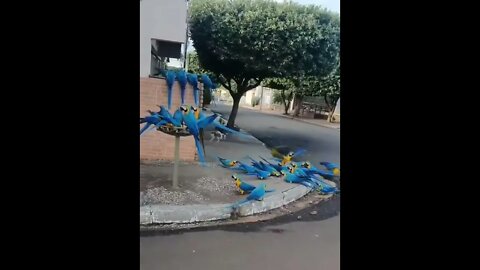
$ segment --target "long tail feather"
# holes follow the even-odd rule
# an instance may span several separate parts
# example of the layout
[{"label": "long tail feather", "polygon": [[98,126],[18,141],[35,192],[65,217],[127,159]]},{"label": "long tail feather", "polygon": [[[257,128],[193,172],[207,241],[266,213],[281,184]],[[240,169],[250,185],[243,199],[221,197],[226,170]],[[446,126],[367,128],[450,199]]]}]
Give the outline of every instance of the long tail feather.
[{"label": "long tail feather", "polygon": [[144,135],[144,133],[151,125],[152,124],[148,123],[140,130],[140,137],[143,133]]},{"label": "long tail feather", "polygon": [[203,151],[205,157],[205,154],[206,156],[204,141],[204,132],[203,128],[200,128],[199,131],[199,135]]},{"label": "long tail feather", "polygon": [[245,134],[241,132],[236,131],[225,126],[221,124],[216,121],[213,122],[213,123],[216,129],[224,133],[231,134],[240,138],[247,139],[251,139],[252,137],[251,135]]},{"label": "long tail feather", "polygon": [[195,144],[197,149],[197,153],[199,158],[200,163],[204,165],[205,161],[204,152],[200,141],[198,137],[196,136],[194,136]]},{"label": "long tail feather", "polygon": [[170,70],[166,72],[166,79],[168,91],[168,107],[169,111],[171,109],[172,101],[172,93],[173,85],[175,81],[175,72],[174,72]]}]

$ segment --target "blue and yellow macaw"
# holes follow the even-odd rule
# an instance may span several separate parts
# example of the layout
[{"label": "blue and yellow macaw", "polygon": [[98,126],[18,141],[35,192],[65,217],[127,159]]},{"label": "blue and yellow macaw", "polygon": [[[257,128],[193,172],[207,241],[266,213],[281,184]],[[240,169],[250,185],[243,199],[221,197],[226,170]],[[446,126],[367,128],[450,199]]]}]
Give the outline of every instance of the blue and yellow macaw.
[{"label": "blue and yellow macaw", "polygon": [[239,161],[226,159],[220,157],[217,157],[219,160],[222,166],[226,168],[230,168],[235,166],[239,163],[237,162]]},{"label": "blue and yellow macaw", "polygon": [[207,127],[213,123],[213,122],[218,116],[217,114],[213,114],[207,117],[207,116],[200,111],[202,110],[196,107],[192,106],[191,107],[192,111],[193,110],[195,118],[197,121],[197,126],[201,129],[203,129]]},{"label": "blue and yellow macaw", "polygon": [[269,171],[266,171],[255,168],[256,175],[258,179],[263,180],[268,178],[271,174]]},{"label": "blue and yellow macaw", "polygon": [[314,188],[318,188],[321,183],[320,182],[321,180],[316,178],[316,177],[306,174],[303,170],[299,168],[295,169],[291,166],[288,166],[286,171],[284,171],[285,177],[285,181],[292,183],[299,183],[308,187]]},{"label": "blue and yellow macaw", "polygon": [[160,108],[160,111],[158,113],[163,119],[167,121],[173,125],[177,127],[181,127],[182,125],[182,119],[180,118],[181,114],[181,112],[179,112],[180,114],[175,117],[170,114],[169,110],[168,110],[163,106],[156,105]]},{"label": "blue and yellow macaw", "polygon": [[331,194],[340,192],[340,190],[339,189],[328,184],[321,180],[320,179],[319,184],[316,190],[321,193],[324,194]]},{"label": "blue and yellow macaw", "polygon": [[299,156],[306,152],[306,150],[302,149],[300,149],[294,152],[289,152],[288,154],[284,155],[279,152],[276,148],[273,148],[271,151],[272,156],[280,161],[281,165],[283,166],[292,161],[294,157]]},{"label": "blue and yellow macaw", "polygon": [[193,136],[195,141],[195,144],[197,149],[197,153],[199,157],[201,164],[204,164],[205,160],[204,153],[200,140],[199,135],[199,131],[195,117],[193,111],[192,111],[190,106],[188,106],[182,105],[180,108],[182,112],[183,120],[189,131]]},{"label": "blue and yellow macaw", "polygon": [[309,161],[305,162],[301,165],[304,169],[305,172],[310,175],[315,174],[319,175],[324,178],[328,180],[332,180],[335,178],[335,174],[333,172],[321,170],[311,165]]},{"label": "blue and yellow macaw", "polygon": [[166,78],[168,93],[168,109],[171,109],[172,101],[172,91],[176,76],[174,71],[168,70],[166,73]]},{"label": "blue and yellow macaw", "polygon": [[208,75],[204,74],[201,76],[202,80],[203,86],[211,90],[214,87],[212,82]]},{"label": "blue and yellow macaw", "polygon": [[334,163],[328,162],[320,162],[320,164],[324,166],[327,170],[331,171],[333,174],[337,176],[340,175],[340,169],[338,165]]},{"label": "blue and yellow macaw", "polygon": [[193,89],[194,98],[195,104],[198,108],[199,104],[199,95],[198,90],[199,92],[198,85],[198,76],[195,74],[187,73],[187,81],[192,85]]},{"label": "blue and yellow macaw", "polygon": [[[242,196],[245,193],[251,193],[256,187],[250,184],[244,182],[239,178],[235,175],[232,175],[232,177],[235,181],[235,184],[239,189]],[[269,190],[265,190],[266,193],[276,191],[273,189]]]},{"label": "blue and yellow macaw", "polygon": [[270,166],[274,168],[279,172],[280,172],[281,174],[282,170],[286,170],[287,168],[287,166],[282,166],[280,163],[276,164],[270,162],[266,159],[262,157],[259,157],[264,161]]},{"label": "blue and yellow macaw", "polygon": [[160,118],[162,117],[155,115],[153,116],[149,116],[142,118],[140,118],[140,124],[145,123],[146,123],[144,127],[140,130],[140,135],[144,135],[147,130],[147,129],[151,127],[152,125],[157,127],[168,123],[168,122]]},{"label": "blue and yellow macaw", "polygon": [[176,76],[179,82],[181,91],[181,105],[184,105],[185,93],[187,82],[187,75],[185,71],[183,70],[179,70]]},{"label": "blue and yellow macaw", "polygon": [[202,80],[204,89],[206,88],[211,92],[209,93],[213,93],[215,89],[215,86],[208,75],[204,74],[201,76]]},{"label": "blue and yellow macaw", "polygon": [[251,191],[251,193],[246,197],[248,198],[239,201],[233,204],[232,207],[234,209],[238,208],[241,205],[250,201],[256,200],[258,201],[262,201],[265,195],[266,191],[266,184],[264,183],[260,183],[255,189]]},{"label": "blue and yellow macaw", "polygon": [[270,166],[267,164],[265,164],[261,161],[257,161],[252,158],[249,156],[247,156],[248,158],[252,160],[252,165],[258,169],[262,171],[264,171],[269,172],[271,176],[275,176],[277,177],[281,176],[281,173],[277,171],[274,167]]},{"label": "blue and yellow macaw", "polygon": [[208,126],[213,123],[217,116],[216,114],[207,117],[200,111],[202,110],[198,108],[193,106],[190,106],[191,111],[192,110],[199,129],[199,136],[204,152],[204,156],[205,154],[204,138],[204,134],[203,130]]},{"label": "blue and yellow macaw", "polygon": [[257,174],[256,170],[258,170],[258,169],[252,166],[246,164],[239,161],[238,162],[239,166],[236,168],[235,169],[241,170],[245,172],[246,174],[250,174],[252,175]]},{"label": "blue and yellow macaw", "polygon": [[289,168],[286,170],[282,170],[282,174],[285,175],[284,180],[285,181],[289,183],[294,183],[301,184],[309,188],[315,188],[315,185],[306,179],[295,174],[293,172],[291,167],[287,167]]},{"label": "blue and yellow macaw", "polygon": [[176,123],[180,123],[179,127],[180,125],[181,127],[184,121],[183,120],[183,113],[181,109],[182,108],[179,108],[174,112],[173,119],[175,119]]}]

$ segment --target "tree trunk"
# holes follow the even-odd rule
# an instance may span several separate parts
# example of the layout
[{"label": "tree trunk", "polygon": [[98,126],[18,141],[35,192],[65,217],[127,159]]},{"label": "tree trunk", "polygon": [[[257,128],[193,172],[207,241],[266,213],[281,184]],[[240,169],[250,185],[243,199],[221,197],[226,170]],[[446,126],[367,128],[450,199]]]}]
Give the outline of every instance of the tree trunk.
[{"label": "tree trunk", "polygon": [[327,96],[324,96],[324,99],[327,106],[329,110],[328,117],[327,116],[327,120],[330,124],[332,121],[332,117],[335,109],[335,105],[331,105],[328,100]]},{"label": "tree trunk", "polygon": [[299,116],[300,110],[302,108],[303,98],[302,96],[297,96],[296,94],[295,99],[294,105],[295,109],[294,112],[294,116],[297,117]]},{"label": "tree trunk", "polygon": [[293,92],[290,92],[287,98],[287,102],[288,101],[285,107],[285,115],[288,115],[288,113],[292,100],[293,96]]},{"label": "tree trunk", "polygon": [[239,105],[240,100],[243,94],[238,94],[232,95],[233,100],[233,104],[231,112],[228,120],[227,127],[232,128],[234,128],[236,116],[238,111]]},{"label": "tree trunk", "polygon": [[283,90],[285,89],[281,90],[281,96],[284,107],[285,115],[288,115],[288,108],[290,103],[288,102],[287,104],[287,97],[285,95],[285,90]]}]

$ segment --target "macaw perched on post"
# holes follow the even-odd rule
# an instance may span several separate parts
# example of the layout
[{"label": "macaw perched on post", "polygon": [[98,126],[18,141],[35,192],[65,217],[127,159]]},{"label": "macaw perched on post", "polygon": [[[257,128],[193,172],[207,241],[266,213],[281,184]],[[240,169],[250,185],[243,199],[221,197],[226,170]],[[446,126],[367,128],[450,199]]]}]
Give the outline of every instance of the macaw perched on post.
[{"label": "macaw perched on post", "polygon": [[195,74],[187,73],[187,79],[189,83],[193,86],[193,91],[195,104],[198,108],[199,104],[199,95],[198,90],[199,92],[198,85],[198,76]]},{"label": "macaw perched on post", "polygon": [[145,131],[153,125],[154,126],[158,126],[163,125],[169,123],[161,118],[160,116],[146,116],[148,117],[140,118],[140,124],[145,123],[147,124],[140,130],[140,135],[145,134]]},{"label": "macaw perched on post", "polygon": [[222,165],[222,166],[226,168],[230,168],[236,166],[238,163],[238,161],[234,160],[225,159],[220,157],[217,157]]},{"label": "macaw perched on post", "polygon": [[174,113],[173,118],[174,120],[175,118],[176,123],[180,123],[180,126],[182,126],[183,120],[183,113],[180,106]]},{"label": "macaw perched on post", "polygon": [[181,105],[184,105],[185,93],[187,82],[187,75],[185,71],[183,70],[179,70],[176,76],[179,82],[181,91]]},{"label": "macaw perched on post", "polygon": [[199,137],[204,153],[206,156],[205,151],[204,138],[203,125],[205,125],[209,122],[207,121],[214,121],[212,120],[214,119],[210,120],[211,119],[205,120],[207,122],[201,122],[202,127],[198,125],[199,123],[199,119],[201,119],[205,118],[205,116],[198,107],[190,106],[190,110],[193,112],[194,118],[197,124],[197,126],[199,130]]},{"label": "macaw perched on post", "polygon": [[213,123],[218,116],[219,115],[214,114],[207,117],[200,118],[197,122],[198,127],[201,129],[203,129],[207,127]]},{"label": "macaw perched on post", "polygon": [[192,106],[191,105],[191,110],[192,108],[196,121],[197,119],[197,124],[200,129],[205,128],[212,124],[214,120],[219,116],[216,114],[215,113],[209,116],[208,117],[203,114],[199,108]]},{"label": "macaw perched on post", "polygon": [[172,91],[176,76],[174,71],[168,70],[166,73],[166,79],[168,91],[168,107],[169,111],[171,109],[172,101]]},{"label": "macaw perched on post", "polygon": [[256,200],[258,201],[262,201],[265,195],[266,191],[266,185],[265,183],[261,183],[253,190],[251,192],[247,197],[248,198],[239,201],[233,204],[232,207],[234,210],[240,206],[241,205],[247,203],[247,202]]},{"label": "macaw perched on post", "polygon": [[157,105],[160,109],[160,110],[158,113],[161,117],[173,125],[177,127],[181,127],[182,125],[182,119],[178,117],[182,116],[181,115],[181,111],[179,116],[178,114],[177,117],[172,116],[169,111],[164,106],[158,105]]},{"label": "macaw perched on post", "polygon": [[212,94],[214,91],[215,86],[211,80],[208,75],[204,74],[201,76],[202,80],[204,89],[206,88],[209,89],[210,93]]},{"label": "macaw perched on post", "polygon": [[204,164],[205,160],[204,153],[200,140],[199,135],[199,131],[195,117],[192,110],[190,106],[184,106],[184,105],[180,107],[180,108],[182,112],[183,120],[189,131],[193,136],[194,138],[197,150],[197,153],[199,157],[201,164]]},{"label": "macaw perched on post", "polygon": [[[250,184],[244,182],[239,178],[235,175],[232,175],[232,177],[235,181],[235,184],[239,189],[242,196],[245,193],[251,193],[256,187]],[[265,190],[266,193],[276,191],[273,189],[269,190]]]},{"label": "macaw perched on post", "polygon": [[340,169],[338,165],[334,163],[328,162],[320,162],[320,164],[324,166],[327,170],[331,171],[333,174],[337,176],[340,175]]}]

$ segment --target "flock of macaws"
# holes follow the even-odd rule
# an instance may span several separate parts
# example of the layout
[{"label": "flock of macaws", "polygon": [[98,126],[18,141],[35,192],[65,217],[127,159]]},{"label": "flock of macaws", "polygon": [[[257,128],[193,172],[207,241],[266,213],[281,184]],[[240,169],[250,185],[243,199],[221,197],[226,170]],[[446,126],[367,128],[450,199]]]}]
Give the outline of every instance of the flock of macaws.
[{"label": "flock of macaws", "polygon": [[[298,162],[292,161],[293,157],[302,154],[305,150],[300,150],[296,152],[289,152],[288,154],[279,156],[279,153],[276,149],[272,150],[273,160],[272,162],[260,156],[261,160],[257,161],[247,155],[247,158],[251,160],[251,165],[237,160],[231,160],[219,157],[220,165],[224,167],[238,172],[242,172],[248,175],[255,175],[258,179],[263,180],[272,177],[283,177],[284,181],[291,183],[295,183],[300,184],[324,194],[332,194],[340,192],[338,188],[327,183],[323,179],[332,180],[340,175],[340,169],[338,165],[330,162],[320,162],[320,165],[324,166],[327,170],[322,170],[315,167],[308,161],[304,161]],[[266,184],[262,183],[256,187],[243,181],[235,174],[231,176],[235,180],[235,184],[241,194],[249,194],[246,198],[234,204],[234,207],[252,200],[262,200],[265,194],[274,190],[266,190]]]},{"label": "flock of macaws", "polygon": [[[140,124],[145,124],[140,131],[140,136],[154,129],[160,130],[164,126],[185,130],[194,137],[198,156],[201,164],[205,165],[205,153],[203,139],[203,128],[212,127],[225,134],[229,134],[237,136],[241,138],[247,138],[252,136],[226,127],[226,121],[218,115],[214,114],[207,116],[199,109],[199,100],[198,75],[185,72],[183,69],[176,72],[171,70],[167,70],[162,73],[165,76],[168,93],[168,108],[159,105],[161,111],[155,112],[150,110],[146,111],[151,115],[140,118]],[[178,80],[181,92],[181,103],[184,104],[185,98],[185,92],[187,83],[191,84],[193,88],[194,99],[196,106],[186,105],[181,106],[171,115],[170,111],[172,103],[172,91],[175,80]],[[203,85],[214,92],[215,85],[207,75],[203,74],[201,78]]]},{"label": "flock of macaws", "polygon": [[222,118],[218,115],[214,114],[207,116],[197,107],[189,105],[182,105],[171,115],[168,109],[163,106],[159,106],[161,111],[155,112],[148,110],[150,115],[142,118],[140,118],[140,124],[145,124],[140,131],[140,136],[154,129],[159,129],[163,126],[175,128],[185,128],[194,138],[199,159],[199,160],[203,166],[205,163],[205,155],[202,132],[206,127],[212,127],[224,133],[230,134],[241,137],[250,137],[250,135],[231,129],[225,126]]},{"label": "flock of macaws", "polygon": [[[159,112],[148,111],[150,115],[140,118],[140,124],[145,124],[140,131],[140,135],[154,129],[161,130],[162,126],[187,130],[194,138],[200,164],[205,165],[205,153],[203,141],[203,129],[211,126],[223,133],[236,135],[242,137],[249,137],[251,136],[226,127],[226,121],[217,114],[207,116],[198,108],[199,100],[198,75],[179,70],[178,72],[167,70],[164,74],[166,79],[168,94],[168,109],[161,105]],[[277,149],[272,150],[273,162],[261,157],[258,161],[248,156],[252,163],[248,164],[237,160],[230,160],[218,157],[220,163],[223,167],[250,175],[254,175],[259,179],[264,180],[270,177],[283,177],[284,181],[291,183],[297,183],[318,191],[323,194],[331,194],[339,192],[337,188],[327,183],[323,179],[331,180],[340,175],[340,170],[338,165],[328,162],[319,162],[327,170],[321,170],[313,166],[308,161],[296,162],[292,158],[303,154],[306,150],[300,150],[283,155]],[[248,194],[246,198],[233,204],[234,208],[246,202],[255,200],[262,201],[265,194],[275,190],[267,190],[265,182],[255,186],[242,181],[235,173],[232,177],[235,181],[235,185],[239,190],[241,195]],[[195,105],[182,105],[172,115],[169,111],[172,105],[172,91],[175,80],[178,80],[181,91],[181,105],[185,100],[185,92],[187,83],[192,84]],[[210,78],[205,74],[200,76],[204,86],[214,91],[215,87]]]},{"label": "flock of macaws", "polygon": [[[198,83],[199,83],[197,74],[188,73],[183,70],[176,71],[168,70],[164,72],[167,85],[168,93],[168,109],[171,109],[172,103],[172,96],[173,86],[176,80],[178,80],[180,86],[181,92],[181,104],[185,104],[185,95],[187,83],[189,83],[193,88],[194,101],[197,108],[199,105],[199,92]],[[204,74],[201,77],[203,85],[212,91],[216,89],[215,84],[211,80],[208,75]]]}]

